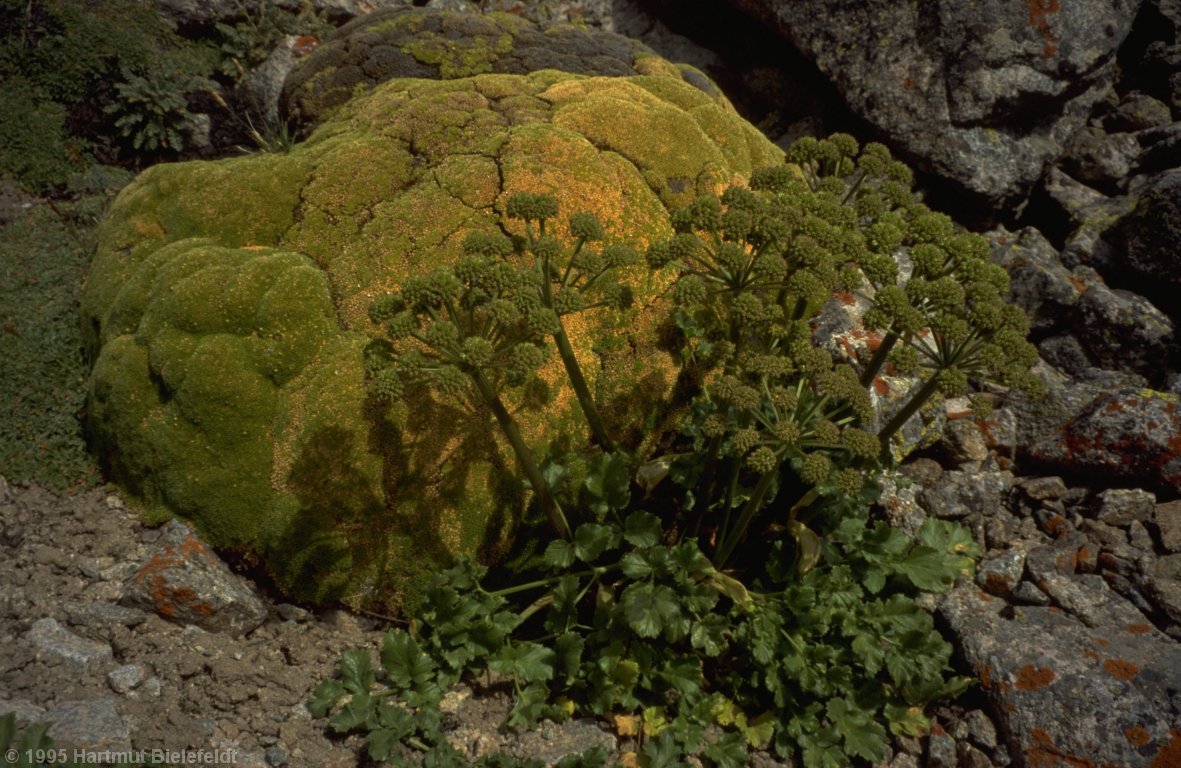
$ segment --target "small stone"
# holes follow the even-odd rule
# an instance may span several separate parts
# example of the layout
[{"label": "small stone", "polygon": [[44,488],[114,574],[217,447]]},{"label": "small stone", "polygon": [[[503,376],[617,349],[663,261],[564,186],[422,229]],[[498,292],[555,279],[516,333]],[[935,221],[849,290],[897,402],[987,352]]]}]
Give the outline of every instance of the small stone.
[{"label": "small stone", "polygon": [[288,753],[282,748],[275,746],[267,747],[264,754],[266,763],[275,768],[286,765],[288,761]]},{"label": "small stone", "polygon": [[111,565],[111,558],[96,558],[85,556],[78,556],[74,562],[74,566],[78,573],[87,578],[93,580],[98,580],[102,579],[103,569]]},{"label": "small stone", "polygon": [[1075,531],[1071,520],[1067,517],[1060,501],[1046,502],[1055,505],[1058,509],[1051,507],[1042,507],[1035,510],[1033,516],[1040,530],[1047,535],[1056,539],[1066,536]]},{"label": "small stone", "polygon": [[909,736],[899,735],[894,738],[895,745],[904,753],[918,757],[922,755],[923,749],[922,743],[919,739]]},{"label": "small stone", "polygon": [[97,700],[61,702],[46,713],[45,720],[53,724],[47,733],[57,742],[56,747],[68,746],[81,749],[122,751],[130,749],[130,730],[120,715],[114,701],[106,698]]},{"label": "small stone", "polygon": [[1088,519],[1083,522],[1082,529],[1092,541],[1106,549],[1111,549],[1127,545],[1127,533],[1122,529],[1092,520]]},{"label": "small stone", "polygon": [[105,498],[104,502],[108,509],[114,510],[125,508],[123,500],[118,496],[111,494]]},{"label": "small stone", "polygon": [[301,607],[285,603],[281,603],[275,606],[276,611],[283,621],[291,621],[301,623],[309,621],[313,615],[309,611]]},{"label": "small stone", "polygon": [[923,457],[909,460],[899,468],[900,472],[924,488],[929,488],[934,486],[944,471],[941,465],[933,459]]},{"label": "small stone", "polygon": [[83,639],[63,627],[53,618],[43,618],[34,623],[25,637],[42,652],[61,658],[84,670],[92,666],[113,659],[113,653],[109,644]]},{"label": "small stone", "polygon": [[1029,548],[1026,558],[1026,569],[1032,581],[1037,584],[1051,573],[1069,576],[1077,571],[1078,550],[1089,543],[1082,534],[1076,532],[1046,545]]},{"label": "small stone", "polygon": [[1003,597],[1009,595],[1020,582],[1025,567],[1026,551],[1018,546],[1007,551],[982,561],[977,569],[976,580],[978,585],[987,592]]},{"label": "small stone", "polygon": [[1015,487],[1019,490],[1029,499],[1036,502],[1041,502],[1053,499],[1059,499],[1066,494],[1067,488],[1061,477],[1053,476],[1051,477],[1027,478],[1018,482]]},{"label": "small stone", "polygon": [[1013,763],[1007,746],[1003,744],[999,744],[993,751],[991,756],[993,764],[996,768],[1007,768]]},{"label": "small stone", "polygon": [[919,768],[919,761],[916,756],[905,752],[900,752],[887,764],[888,768]]},{"label": "small stone", "polygon": [[969,712],[965,715],[964,720],[968,730],[968,738],[979,747],[990,750],[995,748],[998,744],[996,726],[984,711],[977,709]]},{"label": "small stone", "polygon": [[1134,521],[1147,522],[1153,518],[1156,498],[1153,493],[1140,489],[1107,489],[1099,494],[1097,498],[1096,518],[1101,522],[1114,526],[1125,527]]},{"label": "small stone", "polygon": [[187,525],[172,519],[162,527],[160,541],[149,559],[125,585],[125,601],[134,607],[151,610],[169,620],[215,632],[239,635],[249,633],[263,623],[267,615],[266,606],[197,536]]},{"label": "small stone", "polygon": [[1148,572],[1145,586],[1149,598],[1175,622],[1181,623],[1181,554],[1159,557]]},{"label": "small stone", "polygon": [[143,665],[131,664],[121,666],[108,673],[107,677],[110,687],[117,693],[126,694],[146,680],[147,672]]},{"label": "small stone", "polygon": [[973,745],[962,741],[957,744],[958,768],[993,768],[993,764],[989,756]]},{"label": "small stone", "polygon": [[1176,554],[1181,552],[1181,500],[1178,500],[1156,505],[1154,512],[1154,519],[1159,530],[1162,544],[1167,552]]},{"label": "small stone", "polygon": [[162,689],[162,685],[161,680],[157,677],[151,677],[146,680],[136,688],[130,692],[130,697],[134,699],[151,698],[155,698],[160,696]]},{"label": "small stone", "polygon": [[553,764],[567,755],[581,753],[594,747],[602,747],[613,753],[618,746],[615,738],[591,720],[572,720],[561,724],[555,724],[544,720],[539,727],[522,735],[517,748],[519,754],[539,759],[547,764]]},{"label": "small stone", "polygon": [[982,430],[972,419],[964,418],[949,421],[944,430],[942,442],[952,462],[958,465],[970,462],[981,462],[988,458],[989,448]]},{"label": "small stone", "polygon": [[1049,605],[1051,601],[1048,595],[1032,583],[1026,580],[1022,580],[1013,590],[1010,596],[1013,601],[1019,604],[1038,606],[1045,606]]},{"label": "small stone", "polygon": [[36,723],[44,720],[45,709],[25,699],[18,699],[8,700],[0,699],[0,716],[13,714],[16,720],[27,723]]},{"label": "small stone", "polygon": [[942,473],[934,487],[925,489],[919,496],[919,502],[930,515],[946,519],[959,519],[974,515],[987,516],[994,510],[1001,507],[1001,497],[1007,486],[1007,474],[994,472],[967,472],[955,470]]},{"label": "small stone", "polygon": [[933,731],[928,738],[926,768],[956,768],[957,757],[956,752],[956,741],[947,733],[941,731],[937,733]]},{"label": "small stone", "polygon": [[1133,547],[1147,553],[1153,553],[1155,548],[1155,544],[1150,534],[1143,523],[1139,521],[1133,521],[1128,527],[1127,535],[1129,544]]}]

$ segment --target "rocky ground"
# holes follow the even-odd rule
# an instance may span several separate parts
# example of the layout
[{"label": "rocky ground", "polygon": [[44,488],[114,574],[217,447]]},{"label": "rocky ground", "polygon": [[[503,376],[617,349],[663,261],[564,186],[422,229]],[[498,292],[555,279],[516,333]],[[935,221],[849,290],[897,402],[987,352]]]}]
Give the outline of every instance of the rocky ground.
[{"label": "rocky ground", "polygon": [[[0,712],[14,712],[23,723],[53,721],[52,736],[68,749],[192,751],[249,766],[348,766],[364,764],[359,740],[333,740],[303,706],[318,681],[332,675],[342,652],[359,645],[376,649],[387,621],[334,609],[316,613],[270,599],[265,589],[231,570],[180,523],[147,529],[109,488],[68,497],[0,481],[0,644]],[[989,549],[974,582],[966,581],[932,605],[960,647],[965,670],[981,678],[982,687],[936,713],[936,726],[926,739],[898,739],[888,768],[1069,765],[1172,766],[1181,754],[1181,643],[1181,502],[1157,504],[1151,492],[1135,489],[1092,491],[1053,477],[1016,477],[1007,469],[1013,416],[1003,411],[989,424],[953,418],[941,445],[906,466],[906,476],[883,510],[905,529],[931,515],[965,522]],[[533,733],[511,734],[498,728],[508,710],[506,692],[493,688],[455,690],[449,698],[451,739],[472,756],[498,751],[550,761],[599,744],[616,751],[627,746],[595,722],[547,723]]]}]

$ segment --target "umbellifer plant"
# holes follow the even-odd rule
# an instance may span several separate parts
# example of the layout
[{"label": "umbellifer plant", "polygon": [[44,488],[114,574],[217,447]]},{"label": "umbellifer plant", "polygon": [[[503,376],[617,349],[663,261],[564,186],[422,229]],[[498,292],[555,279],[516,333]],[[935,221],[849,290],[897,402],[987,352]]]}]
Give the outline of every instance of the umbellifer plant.
[{"label": "umbellifer plant", "polygon": [[[412,629],[387,634],[376,670],[366,649],[346,654],[339,678],[322,682],[309,706],[338,732],[365,732],[372,759],[443,766],[462,762],[441,731],[438,704],[445,688],[466,676],[489,671],[506,677],[515,694],[509,727],[580,714],[611,718],[636,734],[636,761],[645,766],[681,765],[688,754],[720,767],[744,765],[751,747],[799,757],[808,768],[882,759],[889,733],[922,733],[926,705],[961,691],[968,681],[949,675],[951,649],[913,599],[922,591],[941,591],[972,568],[977,547],[965,529],[936,519],[925,523],[915,539],[869,516],[879,471],[892,461],[888,443],[927,400],[989,381],[1028,387],[1034,357],[1023,315],[1002,302],[1008,276],[987,261],[987,245],[913,199],[910,172],[877,144],[860,149],[850,136],[797,142],[786,166],[756,172],[749,186],[702,198],[673,216],[674,236],[647,251],[650,268],[674,271],[671,293],[686,399],[678,433],[645,442],[665,449],[644,457],[614,441],[566,337],[563,318],[572,313],[626,308],[631,296],[618,278],[636,256],[621,246],[596,247],[603,229],[586,213],[569,220],[574,243],[564,247],[546,231],[557,203],[543,194],[511,197],[506,213],[527,223],[523,238],[472,234],[459,264],[413,280],[372,307],[387,336],[370,346],[367,369],[376,395],[396,400],[412,385],[479,399],[501,428],[554,536],[539,557],[508,586],[485,588],[485,567],[465,561],[434,577]],[[505,388],[525,385],[551,348],[560,356],[587,423],[586,478],[579,494],[549,487],[566,458],[534,456],[501,398]],[[839,363],[813,343],[810,322],[838,290],[862,293],[871,303],[864,322],[881,333],[880,345],[863,360]],[[876,418],[867,389],[887,366],[920,378],[911,396],[883,419]]]}]

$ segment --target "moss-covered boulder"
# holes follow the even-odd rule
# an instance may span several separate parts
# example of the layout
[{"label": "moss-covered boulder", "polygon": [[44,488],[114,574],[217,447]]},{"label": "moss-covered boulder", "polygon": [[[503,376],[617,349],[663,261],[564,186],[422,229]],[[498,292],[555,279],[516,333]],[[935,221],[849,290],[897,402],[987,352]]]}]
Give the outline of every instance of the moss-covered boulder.
[{"label": "moss-covered boulder", "polygon": [[[668,210],[783,158],[779,151],[721,101],[684,82],[676,68],[652,58],[649,76],[591,79],[552,71],[440,81],[394,80],[351,102],[289,154],[153,166],[122,192],[105,222],[82,302],[87,342],[94,359],[88,410],[92,434],[113,475],[157,518],[178,514],[192,520],[211,543],[255,557],[294,598],[399,608],[428,571],[464,552],[492,559],[503,551],[509,525],[526,501],[510,453],[485,412],[421,395],[412,408],[386,413],[367,399],[361,353],[376,331],[366,314],[371,301],[416,273],[456,258],[467,233],[503,225],[502,204],[516,191],[556,194],[564,214],[587,209],[602,218],[610,238],[640,247],[669,234]],[[657,350],[655,323],[662,313],[642,311],[660,289],[637,271],[638,310],[631,317],[602,317],[569,330],[598,396],[617,422],[635,421],[638,404],[658,402],[671,384],[671,363]],[[553,387],[513,403],[535,447],[577,434],[577,403]],[[561,376],[555,360],[542,377],[553,384]]]},{"label": "moss-covered boulder", "polygon": [[[504,13],[479,14],[411,7],[386,8],[360,17],[341,27],[297,64],[285,81],[279,104],[284,118],[302,130],[318,124],[351,98],[389,80],[403,78],[452,79],[489,73],[522,74],[548,69],[591,76],[632,76],[646,73],[654,66],[667,72],[671,69],[646,45],[630,38],[601,30],[562,25],[543,27],[525,18]],[[699,71],[687,65],[676,65],[682,78],[714,97],[721,96],[716,86]]]}]

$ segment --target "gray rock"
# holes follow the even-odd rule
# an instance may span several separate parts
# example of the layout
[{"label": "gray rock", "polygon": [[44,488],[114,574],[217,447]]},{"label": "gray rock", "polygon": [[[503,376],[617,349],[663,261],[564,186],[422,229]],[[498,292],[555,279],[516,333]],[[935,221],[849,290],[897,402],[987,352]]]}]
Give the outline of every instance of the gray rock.
[{"label": "gray rock", "polygon": [[[1008,300],[1024,309],[1031,319],[1031,330],[1045,359],[1074,378],[1090,378],[1088,369],[1096,365],[1109,369],[1134,373],[1158,381],[1163,375],[1161,360],[1166,358],[1174,340],[1173,323],[1145,298],[1128,291],[1111,289],[1098,272],[1089,267],[1083,256],[1074,256],[1080,263],[1069,269],[1055,247],[1037,230],[1027,227],[1014,233],[999,228],[989,233],[993,261],[1007,269],[1011,279]],[[1085,259],[1090,260],[1094,254],[1087,253]]]},{"label": "gray rock", "polygon": [[1135,209],[1111,228],[1106,237],[1112,248],[1109,257],[1094,265],[1110,279],[1128,283],[1172,317],[1174,321],[1181,319],[1181,304],[1175,299],[1181,287],[1181,262],[1176,245],[1181,239],[1181,168],[1164,172],[1149,179],[1144,189],[1134,196]]},{"label": "gray rock", "polygon": [[934,516],[947,519],[959,519],[970,515],[987,516],[1001,507],[1001,498],[1011,479],[1006,473],[969,472],[954,470],[943,473],[933,488],[925,489],[919,496],[919,502],[928,513]]},{"label": "gray rock", "polygon": [[968,730],[968,736],[974,744],[988,750],[995,749],[998,743],[996,727],[991,718],[983,710],[973,709],[966,714],[964,720]]},{"label": "gray rock", "polygon": [[1082,262],[1069,269],[1055,247],[1037,230],[1027,227],[1014,233],[998,227],[988,234],[992,250],[992,260],[1010,273],[1009,301],[1023,308],[1030,318],[1032,335],[1043,340],[1038,345],[1046,360],[1075,378],[1090,378],[1088,369],[1095,366],[1142,375],[1152,380],[1163,380],[1161,360],[1166,358],[1174,340],[1173,323],[1146,299],[1128,291],[1111,289],[1100,274]]},{"label": "gray rock", "polygon": [[114,701],[110,699],[99,699],[87,701],[68,701],[59,703],[46,713],[45,719],[53,724],[47,733],[56,741],[55,746],[61,748],[73,748],[98,751],[125,751],[131,749],[129,728],[120,715]]},{"label": "gray rock", "polygon": [[886,764],[887,768],[920,768],[919,758],[914,755],[905,752],[901,752],[897,754]]},{"label": "gray rock", "polygon": [[1051,604],[1051,600],[1049,596],[1035,585],[1027,580],[1023,580],[1013,589],[1010,597],[1017,605],[1047,606]]},{"label": "gray rock", "polygon": [[1040,503],[1060,500],[1067,492],[1067,486],[1061,477],[1051,476],[1049,477],[1023,477],[1015,483],[1015,489],[1025,497],[1032,501]]},{"label": "gray rock", "polygon": [[957,743],[957,762],[958,768],[994,768],[993,763],[989,756],[973,745],[963,741]]},{"label": "gray rock", "polygon": [[1032,332],[1043,337],[1066,329],[1070,326],[1070,316],[1086,284],[1062,264],[1057,249],[1037,230],[1028,226],[1013,233],[999,226],[986,235],[990,242],[992,261],[1006,269],[1010,276],[1010,286],[1007,300],[1025,310],[1030,319]]},{"label": "gray rock", "polygon": [[291,621],[299,623],[310,621],[313,617],[309,611],[303,608],[287,603],[281,603],[275,606],[275,610],[283,621]]},{"label": "gray rock", "polygon": [[[1077,302],[1073,331],[1089,355],[1103,368],[1140,374],[1154,384],[1163,384],[1166,367],[1161,363],[1169,358],[1175,341],[1174,323],[1146,298],[1130,291],[1108,288],[1097,275],[1092,275]],[[1074,274],[1081,274],[1084,268],[1078,268]]]},{"label": "gray rock", "polygon": [[1181,623],[1181,555],[1168,555],[1157,559],[1148,572],[1145,586],[1148,597],[1174,622]]},{"label": "gray rock", "polygon": [[1139,0],[1095,0],[1066,4],[1023,4],[991,0],[967,3],[952,0],[916,4],[899,0],[828,0],[811,4],[789,0],[731,0],[779,28],[831,80],[854,111],[926,169],[989,201],[1002,202],[1021,198],[1084,120],[1089,108],[1106,95],[1118,47],[1130,29]]},{"label": "gray rock", "polygon": [[1146,553],[1153,554],[1155,549],[1155,543],[1151,535],[1143,523],[1139,521],[1134,521],[1128,525],[1128,541],[1131,546]]},{"label": "gray rock", "polygon": [[618,749],[616,739],[592,720],[572,720],[561,724],[556,724],[550,721],[543,721],[537,728],[522,735],[516,746],[515,750],[518,756],[538,759],[551,766],[566,755],[581,753],[595,747],[602,747],[613,753]]},{"label": "gray rock", "polygon": [[1051,168],[1046,174],[1044,184],[1048,196],[1068,220],[1072,228],[1078,228],[1099,217],[1096,214],[1112,205],[1111,198],[1073,178],[1057,168]]},{"label": "gray rock", "polygon": [[239,87],[239,91],[250,105],[252,113],[261,119],[261,128],[280,127],[279,101],[285,80],[297,61],[297,36],[288,35],[282,40],[263,62],[250,71]]},{"label": "gray rock", "polygon": [[113,659],[113,653],[110,645],[79,637],[63,627],[54,618],[44,618],[34,622],[26,636],[27,640],[41,652],[64,659],[82,670],[88,670]]},{"label": "gray rock", "polygon": [[[1148,768],[1165,760],[1179,712],[1171,692],[1181,687],[1181,647],[1141,619],[1130,623],[1105,623],[1093,628],[1055,608],[1023,607],[1008,613],[1005,602],[988,596],[972,586],[960,586],[945,595],[939,608],[966,659],[979,678],[1011,746],[1023,756],[1023,765],[1117,765],[1129,768]],[[1111,609],[1110,617],[1140,616],[1130,605],[1124,609]]]},{"label": "gray rock", "polygon": [[147,670],[143,665],[135,664],[131,664],[118,667],[107,674],[108,684],[117,693],[126,694],[146,680],[147,676]]},{"label": "gray rock", "polygon": [[1097,495],[1096,517],[1099,521],[1108,525],[1125,527],[1134,521],[1146,522],[1153,518],[1156,499],[1155,494],[1141,489],[1107,489]]},{"label": "gray rock", "polygon": [[1040,587],[1042,581],[1052,574],[1066,576],[1074,575],[1077,567],[1078,550],[1088,543],[1084,535],[1077,532],[1072,532],[1050,543],[1030,548],[1026,554],[1025,566],[1031,580]]},{"label": "gray rock", "polygon": [[1154,512],[1154,518],[1159,531],[1162,545],[1167,552],[1176,554],[1181,553],[1181,500],[1156,505]]},{"label": "gray rock", "polygon": [[1141,485],[1173,495],[1181,494],[1181,454],[1173,447],[1181,442],[1181,420],[1177,396],[1148,390],[1130,388],[1100,394],[1065,421],[1055,434],[1031,446],[1029,453],[1030,459],[1047,468],[1066,473],[1089,476],[1093,480],[1131,486]]},{"label": "gray rock", "polygon": [[44,708],[24,699],[0,699],[0,716],[12,714],[17,721],[30,724],[43,721],[45,712]]},{"label": "gray rock", "polygon": [[266,605],[183,523],[173,519],[162,527],[162,535],[148,559],[124,586],[124,603],[150,611],[177,623],[193,625],[212,632],[223,632],[236,635],[248,633],[263,623],[267,616]]},{"label": "gray rock", "polygon": [[[653,51],[638,41],[598,29],[584,29],[566,25],[543,28],[526,19],[404,7],[376,11],[344,25],[297,63],[285,80],[279,102],[279,116],[306,132],[359,91],[366,91],[387,80],[402,77],[450,79],[484,73],[523,74],[545,68],[588,75],[627,76],[640,74],[639,60]],[[685,81],[720,96],[716,86],[697,70],[684,67]]]},{"label": "gray rock", "polygon": [[980,587],[991,594],[1003,597],[1010,595],[1015,587],[1020,583],[1025,567],[1026,553],[1023,548],[1016,546],[1000,554],[991,556],[981,561],[977,568],[976,581]]},{"label": "gray rock", "polygon": [[124,626],[131,627],[139,625],[148,618],[148,614],[139,609],[105,602],[66,602],[61,606],[70,623],[76,626],[88,627],[95,626]]},{"label": "gray rock", "polygon": [[1120,99],[1116,111],[1104,121],[1104,126],[1110,131],[1139,131],[1167,126],[1173,122],[1172,114],[1168,105],[1156,98],[1143,92],[1134,91],[1126,94]]},{"label": "gray rock", "polygon": [[129,697],[133,699],[154,698],[159,697],[162,691],[162,683],[159,678],[154,676],[149,678],[129,693]]},{"label": "gray rock", "polygon": [[956,768],[957,759],[956,750],[956,742],[952,736],[944,732],[932,732],[928,738],[926,767],[931,768]]},{"label": "gray rock", "polygon": [[942,444],[950,459],[957,464],[963,464],[969,462],[982,462],[989,456],[989,447],[983,430],[973,419],[963,419],[949,420],[945,426],[942,438]]},{"label": "gray rock", "polygon": [[1061,160],[1062,167],[1073,177],[1097,189],[1114,194],[1125,189],[1134,163],[1140,152],[1140,145],[1134,136],[1128,133],[1109,133],[1096,126],[1088,126],[1075,135]]}]

